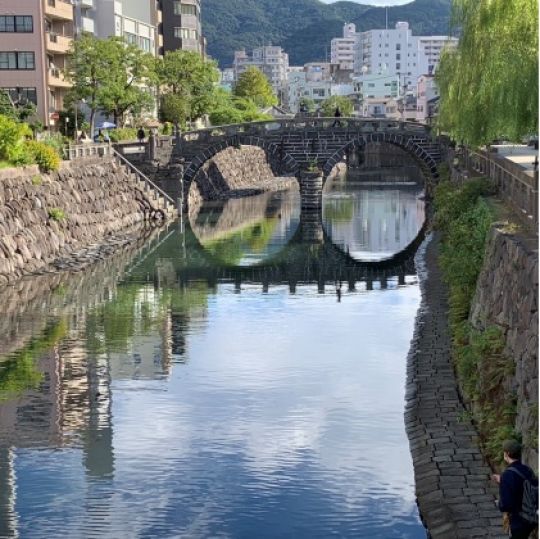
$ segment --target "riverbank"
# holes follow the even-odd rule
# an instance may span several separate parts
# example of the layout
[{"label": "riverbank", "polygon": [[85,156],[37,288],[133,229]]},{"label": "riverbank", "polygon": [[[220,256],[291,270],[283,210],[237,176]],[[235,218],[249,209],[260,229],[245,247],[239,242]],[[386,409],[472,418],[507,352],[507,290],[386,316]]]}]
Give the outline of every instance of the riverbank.
[{"label": "riverbank", "polygon": [[0,286],[13,282],[23,276],[51,269],[67,269],[69,265],[64,259],[68,257],[83,266],[82,257],[87,261],[96,260],[135,239],[138,231],[145,228],[145,224],[165,221],[172,216],[159,199],[151,196],[136,176],[110,158],[98,158],[63,163],[59,171],[43,175],[36,166],[0,170]]},{"label": "riverbank", "polygon": [[497,490],[490,480],[491,471],[480,450],[478,434],[460,397],[453,365],[448,315],[448,294],[438,262],[440,239],[438,232],[429,236],[417,254],[417,264],[422,294],[422,299],[408,361],[405,423],[414,464],[417,501],[423,520],[433,539],[489,538],[496,539],[507,537],[502,533],[501,516],[494,503]]}]

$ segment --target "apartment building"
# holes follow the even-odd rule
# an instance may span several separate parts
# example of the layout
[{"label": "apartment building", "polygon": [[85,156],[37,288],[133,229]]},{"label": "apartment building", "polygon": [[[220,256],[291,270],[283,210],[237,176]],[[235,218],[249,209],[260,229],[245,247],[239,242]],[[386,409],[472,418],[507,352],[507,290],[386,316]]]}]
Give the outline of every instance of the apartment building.
[{"label": "apartment building", "polygon": [[201,15],[201,0],[160,0],[159,5],[162,15],[162,22],[160,26],[160,32],[163,37],[163,52],[178,50],[186,50],[198,52],[204,56],[206,53],[206,42],[202,34]]},{"label": "apartment building", "polygon": [[439,64],[442,50],[446,47],[457,47],[457,39],[446,36],[414,36],[407,22],[397,22],[394,29],[370,30],[359,34],[355,56],[354,67],[355,75],[359,77],[378,74],[397,75],[400,80],[400,93],[416,92],[416,85],[419,75],[433,73]]},{"label": "apartment building", "polygon": [[235,81],[245,71],[252,66],[256,67],[266,75],[277,95],[282,95],[285,86],[287,82],[287,75],[289,71],[289,55],[285,53],[281,47],[269,45],[253,49],[251,55],[244,50],[235,51],[233,67],[235,74]]},{"label": "apartment building", "polygon": [[70,85],[64,78],[63,71],[74,34],[74,12],[71,2],[60,0],[2,0],[0,7],[0,88],[7,89],[14,103],[29,101],[36,105],[38,117],[46,127],[54,129],[58,123],[58,113],[63,107],[64,96]]},{"label": "apartment building", "polygon": [[128,43],[136,45],[143,50],[155,56],[158,55],[161,44],[159,37],[158,26],[161,21],[161,14],[158,3],[154,0],[75,0],[75,17],[77,34],[90,34],[100,38],[107,38],[112,36],[123,37]]},{"label": "apartment building", "polygon": [[352,23],[348,23],[344,25],[343,33],[343,37],[331,39],[331,63],[339,65],[341,70],[352,71],[354,70],[355,54],[360,36],[356,31],[356,26]]}]

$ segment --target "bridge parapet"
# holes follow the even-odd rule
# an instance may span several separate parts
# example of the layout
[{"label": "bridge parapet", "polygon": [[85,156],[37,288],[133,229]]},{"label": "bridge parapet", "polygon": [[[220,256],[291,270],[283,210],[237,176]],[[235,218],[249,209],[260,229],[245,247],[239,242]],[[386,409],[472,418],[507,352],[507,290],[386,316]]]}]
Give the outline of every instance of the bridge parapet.
[{"label": "bridge parapet", "polygon": [[357,133],[393,132],[411,136],[416,135],[422,138],[428,138],[432,135],[429,126],[411,122],[384,119],[362,118],[333,118],[324,117],[320,118],[277,119],[269,121],[254,122],[221,126],[186,132],[182,134],[181,139],[182,143],[214,143],[221,139],[233,137],[239,135],[265,137],[286,132],[294,133],[310,130],[347,134],[352,131]]}]

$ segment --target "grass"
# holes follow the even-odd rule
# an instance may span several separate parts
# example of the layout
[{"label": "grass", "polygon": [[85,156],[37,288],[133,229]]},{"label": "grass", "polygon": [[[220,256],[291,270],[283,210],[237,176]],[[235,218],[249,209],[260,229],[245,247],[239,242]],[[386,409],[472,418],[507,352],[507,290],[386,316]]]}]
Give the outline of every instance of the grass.
[{"label": "grass", "polygon": [[50,208],[48,212],[49,218],[53,220],[58,222],[63,221],[66,217],[64,210],[57,208]]}]

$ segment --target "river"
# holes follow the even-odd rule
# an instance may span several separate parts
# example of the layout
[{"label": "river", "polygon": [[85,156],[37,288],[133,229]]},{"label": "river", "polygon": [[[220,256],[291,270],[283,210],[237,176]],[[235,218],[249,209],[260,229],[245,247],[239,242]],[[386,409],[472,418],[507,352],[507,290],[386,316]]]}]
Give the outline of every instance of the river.
[{"label": "river", "polygon": [[298,193],[270,193],[206,206],[139,245],[75,274],[48,274],[24,280],[0,292],[3,313],[0,328],[0,537],[40,538],[352,538],[426,538],[415,503],[413,469],[403,420],[407,353],[421,296],[410,253],[395,257],[416,240],[424,221],[424,204],[418,184],[366,184],[352,177],[335,180],[325,194],[322,218],[301,216]]}]

